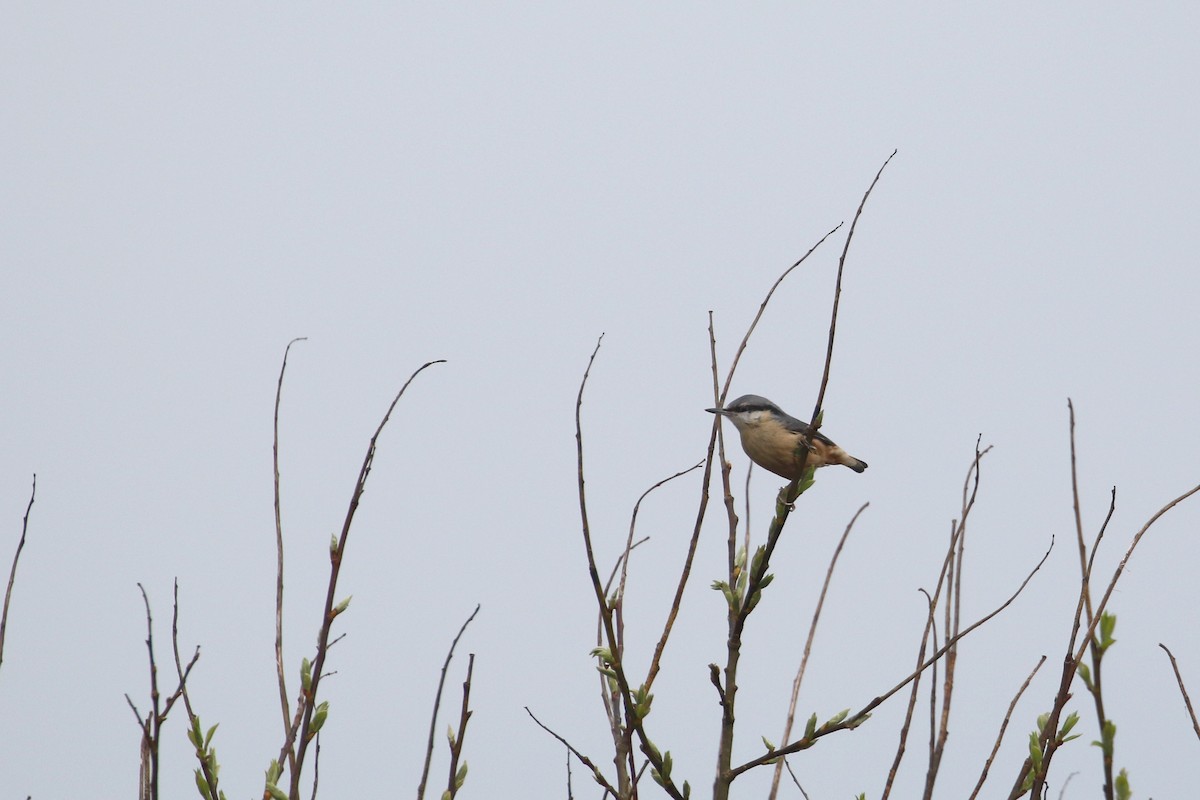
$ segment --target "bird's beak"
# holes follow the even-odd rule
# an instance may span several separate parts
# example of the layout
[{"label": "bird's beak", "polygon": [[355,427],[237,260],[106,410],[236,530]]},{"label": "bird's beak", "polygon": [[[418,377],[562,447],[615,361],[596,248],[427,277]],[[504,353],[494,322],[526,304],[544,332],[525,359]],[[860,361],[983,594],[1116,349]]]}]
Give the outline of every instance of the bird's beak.
[{"label": "bird's beak", "polygon": [[728,415],[728,412],[723,409],[715,408],[706,409],[707,412],[719,415]]}]

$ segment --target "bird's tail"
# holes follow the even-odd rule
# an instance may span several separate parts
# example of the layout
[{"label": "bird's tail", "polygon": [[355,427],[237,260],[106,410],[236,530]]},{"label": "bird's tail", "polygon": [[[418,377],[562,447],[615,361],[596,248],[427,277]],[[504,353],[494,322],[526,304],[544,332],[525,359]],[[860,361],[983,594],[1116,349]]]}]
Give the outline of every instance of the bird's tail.
[{"label": "bird's tail", "polygon": [[856,458],[848,456],[844,464],[857,473],[863,473],[868,466],[867,463]]}]

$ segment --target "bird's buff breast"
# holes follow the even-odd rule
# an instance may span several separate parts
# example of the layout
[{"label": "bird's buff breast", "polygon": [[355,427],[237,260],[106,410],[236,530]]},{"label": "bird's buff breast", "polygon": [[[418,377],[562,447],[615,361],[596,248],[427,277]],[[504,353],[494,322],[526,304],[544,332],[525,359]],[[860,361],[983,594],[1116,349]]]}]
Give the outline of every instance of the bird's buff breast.
[{"label": "bird's buff breast", "polygon": [[[779,426],[773,430],[767,425],[758,425],[740,431],[743,448],[752,459],[763,468],[789,480],[799,477],[799,462],[803,445],[802,437]],[[827,448],[823,442],[814,439],[813,447],[806,462],[806,467],[819,467],[828,464]]]}]

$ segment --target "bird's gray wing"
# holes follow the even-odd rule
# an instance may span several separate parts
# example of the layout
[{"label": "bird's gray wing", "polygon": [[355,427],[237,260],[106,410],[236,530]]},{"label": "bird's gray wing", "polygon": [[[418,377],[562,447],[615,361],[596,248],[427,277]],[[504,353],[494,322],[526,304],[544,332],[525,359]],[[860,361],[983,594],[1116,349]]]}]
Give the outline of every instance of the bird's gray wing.
[{"label": "bird's gray wing", "polygon": [[[781,416],[781,421],[788,430],[807,436],[813,428],[807,423],[784,413]],[[818,431],[813,437],[814,440],[823,442],[828,445],[835,444],[827,437]]]}]

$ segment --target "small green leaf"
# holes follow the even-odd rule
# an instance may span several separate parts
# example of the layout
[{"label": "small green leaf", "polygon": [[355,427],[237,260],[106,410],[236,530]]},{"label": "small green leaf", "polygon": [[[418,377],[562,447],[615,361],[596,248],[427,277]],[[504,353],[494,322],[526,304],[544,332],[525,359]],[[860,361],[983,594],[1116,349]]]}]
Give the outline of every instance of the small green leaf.
[{"label": "small green leaf", "polygon": [[1079,716],[1078,712],[1072,712],[1066,719],[1060,729],[1059,734],[1060,739],[1068,734],[1077,723],[1079,719]]},{"label": "small green leaf", "polygon": [[213,725],[208,731],[204,739],[204,749],[208,749],[210,745],[212,739],[219,724],[219,723]]},{"label": "small green leaf", "polygon": [[449,789],[443,791],[443,793],[440,800],[452,800],[453,796]]},{"label": "small green leaf", "polygon": [[817,714],[814,712],[807,722],[804,735],[804,739],[811,739],[815,733],[817,722]]},{"label": "small green leaf", "polygon": [[1128,779],[1127,771],[1122,769],[1115,780],[1116,800],[1131,800],[1132,794]]},{"label": "small green leaf", "polygon": [[848,730],[853,730],[861,725],[872,716],[869,714],[864,714],[861,716],[857,716],[849,721],[846,726]]},{"label": "small green leaf", "polygon": [[464,761],[457,771],[455,777],[455,784],[456,788],[461,788],[465,782],[467,776],[468,770],[467,762]]},{"label": "small green leaf", "polygon": [[1100,646],[1101,650],[1105,650],[1113,644],[1115,644],[1115,640],[1112,635],[1114,633],[1117,620],[1117,616],[1108,612],[1104,612],[1101,616],[1100,623]]},{"label": "small green leaf", "polygon": [[310,732],[315,733],[319,731],[325,722],[328,714],[329,706],[328,700],[318,705],[313,716],[310,726]]},{"label": "small green leaf", "polygon": [[1043,759],[1043,752],[1040,743],[1038,731],[1030,734],[1030,740],[1029,749],[1031,762],[1035,773],[1041,771]]},{"label": "small green leaf", "polygon": [[266,772],[266,784],[274,784],[278,781],[282,774],[282,768],[278,761],[273,758]]},{"label": "small green leaf", "polygon": [[850,709],[846,708],[834,715],[830,720],[826,722],[824,727],[832,727],[842,722],[848,715]]},{"label": "small green leaf", "polygon": [[764,745],[768,752],[773,752],[776,748],[774,744],[763,735],[761,738]]},{"label": "small green leaf", "polygon": [[332,610],[331,614],[335,617],[345,612],[347,609],[352,599],[352,595],[346,598],[342,601]]},{"label": "small green leaf", "polygon": [[1081,679],[1089,691],[1095,691],[1091,680],[1090,670],[1087,664],[1081,662],[1078,666],[1077,671]]},{"label": "small green leaf", "polygon": [[452,726],[448,724],[447,729],[447,738],[450,746],[452,750],[456,743],[455,733]]},{"label": "small green leaf", "polygon": [[806,470],[804,476],[798,486],[798,494],[802,494],[810,488],[815,482],[815,467],[809,466]]},{"label": "small green leaf", "polygon": [[284,791],[274,784],[271,783],[266,785],[266,790],[274,800],[289,800],[288,796]]},{"label": "small green leaf", "polygon": [[338,540],[336,535],[331,534],[330,545],[330,555],[333,556],[337,554],[338,548]]},{"label": "small green leaf", "polygon": [[303,658],[301,665],[301,679],[302,687],[305,692],[310,691],[312,680],[312,664],[307,658]]},{"label": "small green leaf", "polygon": [[686,800],[690,799],[691,788],[689,782],[685,780],[682,786],[682,794],[685,799]]},{"label": "small green leaf", "polygon": [[195,773],[196,784],[202,798],[208,799],[211,795],[209,785],[205,779],[201,770],[196,768]]}]

